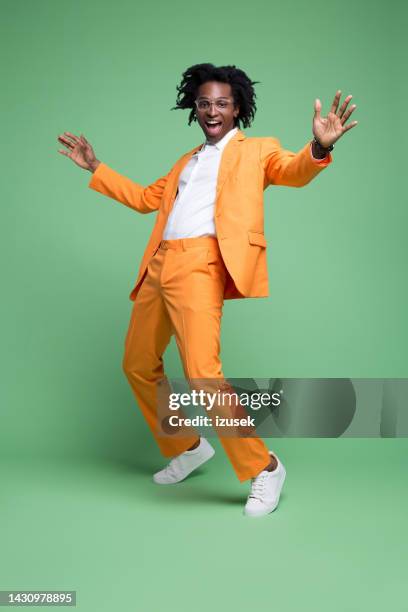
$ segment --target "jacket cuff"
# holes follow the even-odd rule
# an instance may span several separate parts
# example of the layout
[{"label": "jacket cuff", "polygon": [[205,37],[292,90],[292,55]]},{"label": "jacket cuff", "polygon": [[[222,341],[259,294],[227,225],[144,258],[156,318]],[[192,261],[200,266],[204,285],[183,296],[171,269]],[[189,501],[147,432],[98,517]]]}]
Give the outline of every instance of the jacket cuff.
[{"label": "jacket cuff", "polygon": [[101,179],[106,172],[109,168],[107,165],[102,162],[100,162],[100,163],[94,172],[92,173],[91,178],[88,184],[88,187],[95,190],[99,191],[99,187],[101,184]]}]

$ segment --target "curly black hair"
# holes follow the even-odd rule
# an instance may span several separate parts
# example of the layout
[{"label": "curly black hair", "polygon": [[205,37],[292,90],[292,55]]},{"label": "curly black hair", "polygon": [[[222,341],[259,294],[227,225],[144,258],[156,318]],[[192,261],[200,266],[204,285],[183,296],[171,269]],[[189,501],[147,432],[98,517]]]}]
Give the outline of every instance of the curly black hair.
[{"label": "curly black hair", "polygon": [[182,80],[180,84],[177,88],[178,93],[177,97],[176,104],[171,110],[191,108],[188,121],[188,125],[197,120],[195,110],[195,101],[199,86],[209,81],[216,81],[230,84],[235,104],[239,106],[239,114],[235,121],[235,125],[240,127],[241,121],[244,127],[249,127],[254,119],[256,109],[254,85],[260,81],[251,81],[245,72],[233,65],[217,67],[210,63],[201,63],[189,67],[182,75]]}]

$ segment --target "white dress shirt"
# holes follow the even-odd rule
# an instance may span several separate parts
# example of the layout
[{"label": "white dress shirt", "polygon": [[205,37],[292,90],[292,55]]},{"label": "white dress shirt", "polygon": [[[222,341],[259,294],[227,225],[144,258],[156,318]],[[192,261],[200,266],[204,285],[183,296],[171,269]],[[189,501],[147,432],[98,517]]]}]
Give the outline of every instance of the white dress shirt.
[{"label": "white dress shirt", "polygon": [[195,237],[206,235],[216,235],[214,219],[215,198],[218,172],[223,150],[228,142],[237,133],[237,128],[233,128],[216,144],[205,143],[192,157],[179,176],[178,193],[164,230],[163,236],[165,240]]}]

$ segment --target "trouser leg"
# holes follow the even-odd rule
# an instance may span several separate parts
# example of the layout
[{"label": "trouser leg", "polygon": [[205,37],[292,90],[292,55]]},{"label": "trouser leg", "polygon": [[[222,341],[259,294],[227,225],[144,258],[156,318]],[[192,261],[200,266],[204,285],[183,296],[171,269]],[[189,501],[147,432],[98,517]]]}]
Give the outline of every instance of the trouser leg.
[{"label": "trouser leg", "polygon": [[[169,245],[175,245],[181,248],[167,248],[161,279],[162,295],[175,335],[186,378],[190,380],[203,380],[214,381],[218,379],[221,384],[224,379],[220,357],[220,336],[224,286],[226,271],[216,239],[197,238],[180,241],[165,241]],[[228,437],[220,436],[220,441],[239,479],[243,481],[255,476],[271,462],[268,450],[262,440],[257,437]]]},{"label": "trouser leg", "polygon": [[123,368],[136,400],[151,431],[163,455],[167,457],[175,456],[187,450],[197,439],[197,433],[192,429],[185,428],[184,435],[177,438],[158,436],[157,417],[158,397],[162,394],[167,395],[170,391],[164,371],[163,354],[173,333],[172,324],[161,293],[160,280],[162,270],[164,255],[163,251],[158,251],[149,264],[148,271],[134,304],[125,343],[125,350],[123,360]]}]

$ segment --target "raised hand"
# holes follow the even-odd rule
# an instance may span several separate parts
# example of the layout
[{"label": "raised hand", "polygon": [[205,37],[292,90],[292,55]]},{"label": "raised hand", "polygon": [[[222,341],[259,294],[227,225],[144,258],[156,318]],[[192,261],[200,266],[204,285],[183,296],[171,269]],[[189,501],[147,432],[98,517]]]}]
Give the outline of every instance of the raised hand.
[{"label": "raised hand", "polygon": [[96,158],[93,148],[82,134],[78,137],[69,132],[64,132],[63,135],[59,136],[57,140],[66,147],[67,150],[61,148],[58,152],[68,157],[81,168],[94,172],[100,163]]},{"label": "raised hand", "polygon": [[322,106],[319,99],[315,100],[314,108],[315,112],[313,120],[313,134],[323,147],[328,147],[336,142],[346,132],[357,125],[358,121],[353,121],[347,125],[344,125],[356,107],[355,103],[346,111],[347,107],[353,95],[348,95],[345,99],[339,110],[338,109],[342,91],[338,90],[335,96],[330,110],[327,117],[321,117],[321,110]]}]

